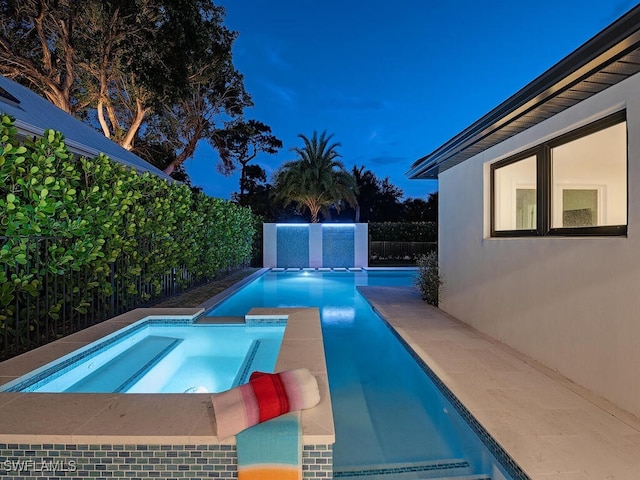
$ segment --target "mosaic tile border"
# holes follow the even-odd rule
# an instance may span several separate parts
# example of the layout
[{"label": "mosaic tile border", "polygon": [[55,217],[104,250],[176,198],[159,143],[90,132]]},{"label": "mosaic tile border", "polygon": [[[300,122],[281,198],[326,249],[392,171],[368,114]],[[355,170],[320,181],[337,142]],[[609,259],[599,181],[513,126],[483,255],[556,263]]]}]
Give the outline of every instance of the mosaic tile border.
[{"label": "mosaic tile border", "polygon": [[232,385],[233,387],[247,383],[248,379],[254,359],[260,346],[261,342],[260,340],[254,340],[252,343],[248,354],[243,361],[243,363],[239,373]]},{"label": "mosaic tile border", "polygon": [[182,318],[174,319],[147,318],[135,323],[122,329],[99,341],[99,343],[76,354],[22,381],[7,388],[0,388],[0,392],[32,392],[39,388],[50,381],[66,373],[78,365],[107,350],[110,346],[138,333],[142,330],[150,326],[164,326],[169,327],[177,325],[192,325],[195,320]]},{"label": "mosaic tile border", "polygon": [[513,480],[532,480],[514,460],[507,453],[478,421],[473,415],[460,401],[446,385],[393,327],[383,316],[383,315],[372,306],[384,324],[399,341],[421,368],[429,377],[444,396],[453,406],[475,433],[504,470],[511,476]]},{"label": "mosaic tile border", "polygon": [[[439,471],[453,477],[450,472],[446,472],[447,470],[464,469],[471,467],[469,462],[463,460],[459,461],[442,463],[427,463],[423,464],[417,463],[408,465],[376,468],[367,468],[359,470],[334,471],[334,478],[351,478],[367,476],[384,475],[402,474],[406,473],[431,472]],[[486,480],[492,480],[488,476]],[[479,478],[473,480],[485,480]]]},{"label": "mosaic tile border", "polygon": [[[119,478],[205,479],[203,478],[226,479],[237,478],[237,453],[235,445],[174,445],[156,444],[152,445],[94,444],[16,444],[0,443],[0,478],[13,479],[25,479],[36,478],[46,480],[66,478],[92,478],[97,480]],[[302,453],[303,479],[332,479],[333,456],[332,445],[328,444],[304,445]]]},{"label": "mosaic tile border", "polygon": [[288,315],[260,315],[246,314],[245,317],[245,324],[248,326],[257,327],[266,326],[264,327],[277,326],[286,326],[288,319]]}]

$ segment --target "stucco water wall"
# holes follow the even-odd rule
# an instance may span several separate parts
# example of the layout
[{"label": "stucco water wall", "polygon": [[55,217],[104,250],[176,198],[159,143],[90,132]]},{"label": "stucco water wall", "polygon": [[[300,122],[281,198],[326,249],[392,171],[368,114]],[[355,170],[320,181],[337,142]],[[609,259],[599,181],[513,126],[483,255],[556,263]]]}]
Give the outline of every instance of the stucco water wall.
[{"label": "stucco water wall", "polygon": [[332,267],[368,267],[368,224],[277,224],[271,223],[263,225],[263,266],[272,268],[276,267],[281,268],[312,267],[310,268]]},{"label": "stucco water wall", "polygon": [[[439,260],[444,282],[440,307],[464,322],[528,355],[630,412],[640,417],[640,256],[640,75],[636,75],[442,173],[439,178]],[[490,238],[490,164],[601,118],[623,108],[627,110],[628,148],[628,235],[624,237],[566,237]]]}]

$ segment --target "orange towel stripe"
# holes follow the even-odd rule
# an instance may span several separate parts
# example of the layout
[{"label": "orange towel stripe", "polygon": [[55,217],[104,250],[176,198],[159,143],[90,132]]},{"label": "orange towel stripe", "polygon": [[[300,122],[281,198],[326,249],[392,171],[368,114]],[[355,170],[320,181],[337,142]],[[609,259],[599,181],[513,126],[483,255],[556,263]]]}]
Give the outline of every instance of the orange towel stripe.
[{"label": "orange towel stripe", "polygon": [[256,467],[244,468],[238,470],[238,480],[299,480],[300,478],[299,472],[295,469],[291,468],[267,466],[262,467],[258,466]]}]

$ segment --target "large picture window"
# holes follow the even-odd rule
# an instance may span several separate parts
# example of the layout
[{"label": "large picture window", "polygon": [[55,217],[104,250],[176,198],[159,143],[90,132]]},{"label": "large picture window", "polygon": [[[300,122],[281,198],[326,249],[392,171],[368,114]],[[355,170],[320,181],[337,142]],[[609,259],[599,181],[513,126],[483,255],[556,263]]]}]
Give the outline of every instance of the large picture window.
[{"label": "large picture window", "polygon": [[587,126],[548,142],[517,156],[495,163],[491,168],[491,236],[560,235],[626,235],[627,215],[627,141],[626,118],[624,112],[619,112]]}]

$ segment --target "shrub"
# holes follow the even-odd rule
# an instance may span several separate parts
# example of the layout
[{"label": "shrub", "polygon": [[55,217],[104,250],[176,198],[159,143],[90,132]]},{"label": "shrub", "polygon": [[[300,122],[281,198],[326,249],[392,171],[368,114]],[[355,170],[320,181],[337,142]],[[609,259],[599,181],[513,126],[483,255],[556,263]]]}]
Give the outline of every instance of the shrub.
[{"label": "shrub", "polygon": [[437,224],[434,222],[391,222],[377,223],[371,222],[369,225],[369,234],[371,241],[414,242],[437,242]]},{"label": "shrub", "polygon": [[[169,182],[148,173],[139,173],[101,155],[91,159],[76,156],[69,151],[61,134],[47,129],[41,138],[19,139],[12,117],[0,114],[0,330],[12,344],[30,343],[30,338],[57,334],[57,321],[69,321],[65,334],[77,329],[77,318],[104,308],[104,298],[113,295],[115,284],[123,286],[116,301],[129,304],[151,300],[163,296],[160,279],[180,267],[199,281],[215,277],[218,273],[240,265],[250,258],[254,231],[254,220],[250,210],[227,201],[192,192],[186,185]],[[186,278],[176,278],[176,284],[187,284]]]},{"label": "shrub", "polygon": [[419,268],[416,279],[416,283],[421,293],[422,299],[431,305],[438,306],[440,289],[443,283],[439,273],[438,258],[437,252],[432,252],[418,258],[417,264]]}]

